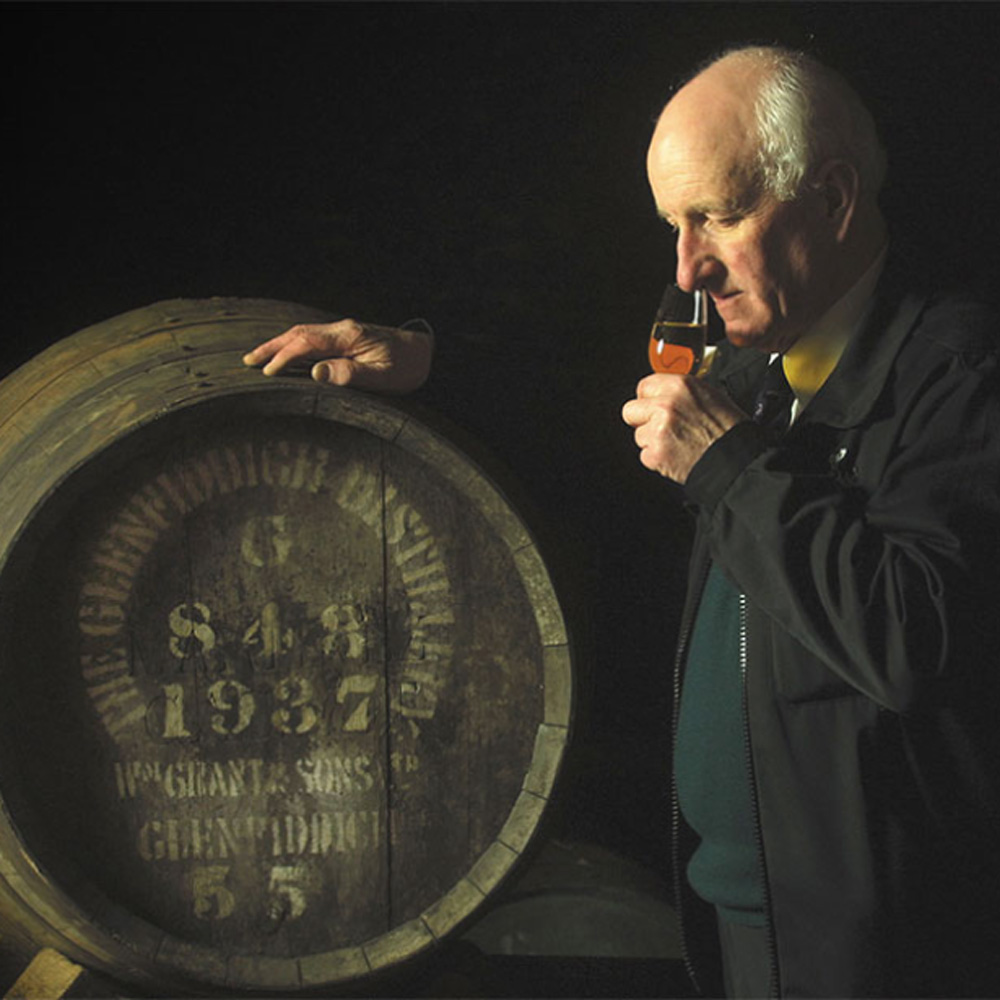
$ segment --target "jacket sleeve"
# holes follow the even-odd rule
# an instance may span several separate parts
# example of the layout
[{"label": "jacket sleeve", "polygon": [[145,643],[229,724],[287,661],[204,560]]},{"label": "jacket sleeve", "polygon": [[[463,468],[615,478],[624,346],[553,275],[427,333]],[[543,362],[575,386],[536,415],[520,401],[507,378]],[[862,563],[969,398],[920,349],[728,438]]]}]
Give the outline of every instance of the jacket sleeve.
[{"label": "jacket sleeve", "polygon": [[837,476],[825,460],[803,462],[794,442],[807,440],[806,428],[795,427],[779,442],[752,425],[739,425],[712,446],[692,471],[685,490],[699,508],[699,525],[713,555],[754,603],[844,683],[892,711],[913,712],[970,666],[977,640],[997,634],[1000,552],[1000,395],[995,347],[974,354],[921,343],[897,371],[864,426],[844,433],[855,436],[859,464],[852,479]]}]

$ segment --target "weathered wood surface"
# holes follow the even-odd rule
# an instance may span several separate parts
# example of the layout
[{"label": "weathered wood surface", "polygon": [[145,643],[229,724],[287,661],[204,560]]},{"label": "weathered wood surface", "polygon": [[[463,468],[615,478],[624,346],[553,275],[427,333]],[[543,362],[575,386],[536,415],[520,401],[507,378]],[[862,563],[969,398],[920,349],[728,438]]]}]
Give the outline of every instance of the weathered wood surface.
[{"label": "weathered wood surface", "polygon": [[414,956],[473,914],[517,862],[539,825],[564,753],[572,707],[571,661],[562,615],[543,562],[523,522],[488,476],[444,437],[382,400],[317,386],[299,377],[266,380],[238,362],[245,348],[312,313],[279,303],[216,300],[159,304],[83,332],[50,350],[0,385],[0,676],[3,686],[0,734],[0,889],[5,908],[74,958],[138,981],[236,989],[290,989],[350,981]]},{"label": "weathered wood surface", "polygon": [[53,1000],[63,997],[83,972],[83,968],[51,948],[43,948],[33,958],[21,974],[5,993],[5,1000]]}]

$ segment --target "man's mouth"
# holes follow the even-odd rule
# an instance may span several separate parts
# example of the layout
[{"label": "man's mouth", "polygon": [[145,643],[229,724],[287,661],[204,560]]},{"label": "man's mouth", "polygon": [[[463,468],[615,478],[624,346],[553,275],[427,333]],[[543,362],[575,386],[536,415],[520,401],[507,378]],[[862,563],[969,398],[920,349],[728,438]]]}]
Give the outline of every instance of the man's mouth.
[{"label": "man's mouth", "polygon": [[713,292],[709,294],[716,308],[719,308],[721,304],[730,302],[741,293],[737,290],[726,292]]}]

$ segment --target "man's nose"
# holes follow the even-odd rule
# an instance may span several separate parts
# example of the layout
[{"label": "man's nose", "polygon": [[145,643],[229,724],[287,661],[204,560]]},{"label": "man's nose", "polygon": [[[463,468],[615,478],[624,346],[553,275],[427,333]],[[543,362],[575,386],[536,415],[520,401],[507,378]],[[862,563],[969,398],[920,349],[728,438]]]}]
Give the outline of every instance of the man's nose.
[{"label": "man's nose", "polygon": [[710,241],[698,232],[681,230],[678,234],[676,245],[677,264],[676,273],[676,283],[682,288],[688,291],[710,284],[712,278],[722,273],[723,268],[721,262],[715,254]]}]

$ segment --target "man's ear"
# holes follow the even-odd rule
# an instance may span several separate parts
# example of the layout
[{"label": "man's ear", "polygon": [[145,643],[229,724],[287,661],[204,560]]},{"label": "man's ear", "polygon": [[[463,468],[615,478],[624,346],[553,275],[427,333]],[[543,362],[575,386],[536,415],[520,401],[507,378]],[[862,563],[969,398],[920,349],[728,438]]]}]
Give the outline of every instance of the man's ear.
[{"label": "man's ear", "polygon": [[857,169],[851,164],[842,160],[830,160],[823,164],[817,172],[812,186],[822,199],[825,215],[834,228],[835,236],[839,243],[845,240],[856,208],[859,194],[859,179]]}]

